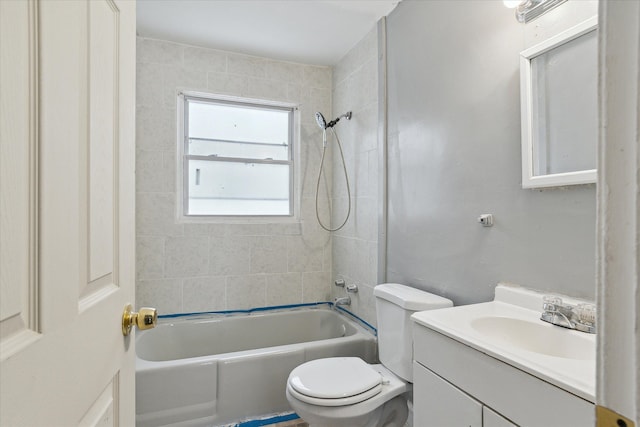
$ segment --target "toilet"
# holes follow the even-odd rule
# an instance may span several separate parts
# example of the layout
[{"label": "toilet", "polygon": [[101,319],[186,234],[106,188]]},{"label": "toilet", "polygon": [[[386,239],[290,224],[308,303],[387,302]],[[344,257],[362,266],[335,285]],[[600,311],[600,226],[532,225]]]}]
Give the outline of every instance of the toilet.
[{"label": "toilet", "polygon": [[290,405],[296,413],[313,427],[403,427],[408,416],[407,398],[413,389],[412,360],[413,352],[411,315],[415,312],[450,307],[454,304],[445,298],[403,285],[388,283],[374,287],[378,327],[378,348],[380,364],[368,364],[358,357],[338,357],[312,360],[301,365],[292,370],[287,381],[286,396]]}]

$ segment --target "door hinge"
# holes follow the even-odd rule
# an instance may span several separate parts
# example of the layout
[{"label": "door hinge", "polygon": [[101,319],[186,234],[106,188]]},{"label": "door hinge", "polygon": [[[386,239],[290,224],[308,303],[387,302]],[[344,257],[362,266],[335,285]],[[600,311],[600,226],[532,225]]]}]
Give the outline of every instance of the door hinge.
[{"label": "door hinge", "polygon": [[635,422],[623,416],[608,408],[602,406],[596,405],[596,427],[635,427]]}]

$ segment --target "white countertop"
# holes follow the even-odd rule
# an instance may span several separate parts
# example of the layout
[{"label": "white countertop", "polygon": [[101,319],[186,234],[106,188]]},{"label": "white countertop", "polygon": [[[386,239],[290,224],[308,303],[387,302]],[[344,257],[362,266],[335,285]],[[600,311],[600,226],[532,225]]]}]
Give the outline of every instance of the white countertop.
[{"label": "white countertop", "polygon": [[[508,285],[497,285],[496,290],[496,299],[490,302],[415,313],[411,318],[418,324],[431,329],[493,357],[591,402],[595,402],[595,362],[596,344],[595,335],[562,328],[540,320],[542,309],[534,310],[533,307],[542,307],[542,294],[520,287]],[[515,319],[514,324],[529,325],[534,327],[537,336],[527,336],[527,328],[523,329],[522,337],[502,336],[500,332],[491,330],[491,324],[501,320],[512,321],[508,319]],[[564,300],[573,304],[575,300]],[[484,329],[477,326],[484,323]],[[568,355],[563,357],[557,355]]]}]

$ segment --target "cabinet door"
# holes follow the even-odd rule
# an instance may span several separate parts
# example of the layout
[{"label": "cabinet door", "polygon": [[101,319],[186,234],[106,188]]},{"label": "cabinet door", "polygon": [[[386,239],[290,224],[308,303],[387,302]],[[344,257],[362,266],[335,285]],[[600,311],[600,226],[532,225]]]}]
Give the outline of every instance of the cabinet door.
[{"label": "cabinet door", "polygon": [[471,397],[416,362],[414,362],[414,415],[413,426],[418,427],[482,427],[482,405]]},{"label": "cabinet door", "polygon": [[485,406],[483,409],[483,427],[517,427],[517,426],[489,408]]}]

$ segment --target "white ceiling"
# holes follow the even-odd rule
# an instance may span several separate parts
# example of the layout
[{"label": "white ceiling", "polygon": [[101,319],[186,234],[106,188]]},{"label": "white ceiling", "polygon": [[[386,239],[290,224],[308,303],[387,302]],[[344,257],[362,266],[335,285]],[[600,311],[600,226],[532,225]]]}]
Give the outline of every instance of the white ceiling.
[{"label": "white ceiling", "polygon": [[389,14],[401,0],[137,0],[137,31],[140,36],[154,38],[289,61],[320,65],[334,65],[359,41],[369,32],[380,18]]}]

